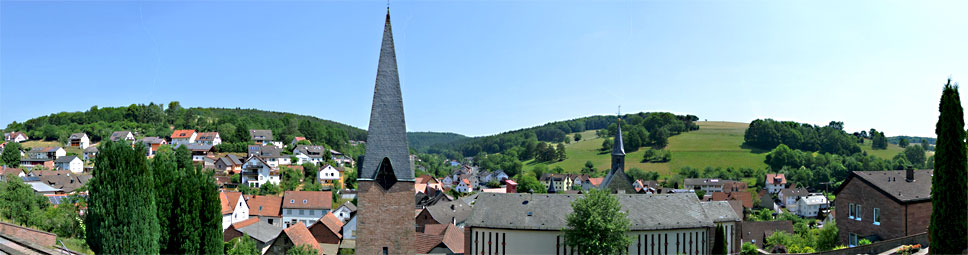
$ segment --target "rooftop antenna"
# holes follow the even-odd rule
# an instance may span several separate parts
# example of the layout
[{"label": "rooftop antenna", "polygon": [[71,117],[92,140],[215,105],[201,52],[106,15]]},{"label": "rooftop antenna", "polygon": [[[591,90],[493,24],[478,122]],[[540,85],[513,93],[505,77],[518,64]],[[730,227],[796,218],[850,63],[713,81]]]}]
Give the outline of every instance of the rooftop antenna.
[{"label": "rooftop antenna", "polygon": [[387,9],[389,12],[390,1],[391,0],[387,0]]}]

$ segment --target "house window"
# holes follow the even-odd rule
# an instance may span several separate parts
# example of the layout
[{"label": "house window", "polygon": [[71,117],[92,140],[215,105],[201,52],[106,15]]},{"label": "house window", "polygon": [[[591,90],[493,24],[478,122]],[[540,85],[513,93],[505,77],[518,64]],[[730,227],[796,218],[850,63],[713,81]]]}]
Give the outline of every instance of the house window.
[{"label": "house window", "polygon": [[384,255],[388,255],[388,247],[383,247],[382,250],[382,254]]},{"label": "house window", "polygon": [[850,219],[854,219],[855,211],[855,205],[851,203],[850,205],[849,203],[849,211],[848,218]]},{"label": "house window", "polygon": [[268,224],[271,224],[269,225],[273,224],[273,219],[267,219]]},{"label": "house window", "polygon": [[858,238],[857,234],[851,233],[849,233],[849,247],[856,247],[858,244]]},{"label": "house window", "polygon": [[860,205],[856,205],[856,209],[855,215],[856,213],[856,219],[857,221],[861,221],[862,219],[862,206]]},{"label": "house window", "polygon": [[302,209],[299,210],[299,215],[304,215],[304,210]]},{"label": "house window", "polygon": [[880,225],[880,221],[879,208],[874,208],[873,211],[873,224],[876,225]]}]

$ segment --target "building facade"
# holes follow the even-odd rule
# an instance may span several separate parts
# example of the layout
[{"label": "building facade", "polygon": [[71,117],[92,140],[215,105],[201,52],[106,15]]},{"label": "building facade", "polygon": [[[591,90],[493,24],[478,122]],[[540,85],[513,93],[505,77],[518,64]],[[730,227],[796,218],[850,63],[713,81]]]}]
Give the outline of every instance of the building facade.
[{"label": "building facade", "polygon": [[841,243],[850,246],[856,246],[860,239],[867,239],[872,241],[885,240],[927,232],[932,211],[931,196],[931,181],[933,170],[901,170],[899,171],[854,171],[835,192],[836,198],[834,202],[837,209],[835,216]]}]

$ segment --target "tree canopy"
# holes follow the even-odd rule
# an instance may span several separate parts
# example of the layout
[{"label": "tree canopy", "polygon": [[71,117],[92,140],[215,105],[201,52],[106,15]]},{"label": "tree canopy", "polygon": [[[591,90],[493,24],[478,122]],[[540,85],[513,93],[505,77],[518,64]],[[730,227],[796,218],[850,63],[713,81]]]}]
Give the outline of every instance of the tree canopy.
[{"label": "tree canopy", "polygon": [[573,212],[567,216],[567,226],[564,230],[567,245],[573,247],[581,254],[623,254],[632,241],[627,234],[631,224],[627,217],[627,213],[621,211],[621,206],[617,198],[609,194],[608,190],[598,189],[592,189],[583,196],[572,203]]},{"label": "tree canopy", "polygon": [[968,231],[968,175],[968,149],[965,142],[965,124],[963,111],[957,86],[951,84],[950,78],[944,88],[939,105],[940,115],[936,127],[937,142],[931,191],[932,209],[929,231],[931,242],[930,252],[940,254],[959,254],[968,246],[968,240],[965,235]]}]

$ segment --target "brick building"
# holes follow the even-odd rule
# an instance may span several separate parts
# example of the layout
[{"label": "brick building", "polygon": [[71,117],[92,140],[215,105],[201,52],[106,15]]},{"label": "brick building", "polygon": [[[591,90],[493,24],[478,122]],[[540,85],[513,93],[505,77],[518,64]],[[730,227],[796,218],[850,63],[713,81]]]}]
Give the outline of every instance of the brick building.
[{"label": "brick building", "polygon": [[929,224],[932,207],[930,197],[933,170],[901,170],[899,171],[854,171],[835,192],[836,198],[834,202],[837,209],[836,218],[841,243],[854,247],[860,239],[867,239],[872,241],[885,240],[926,232]]},{"label": "brick building", "polygon": [[377,73],[371,114],[369,123],[366,152],[358,174],[358,195],[357,229],[355,234],[357,238],[356,254],[415,254],[414,188],[415,180],[409,155],[403,106],[392,36],[389,12],[386,17],[385,26]]}]

